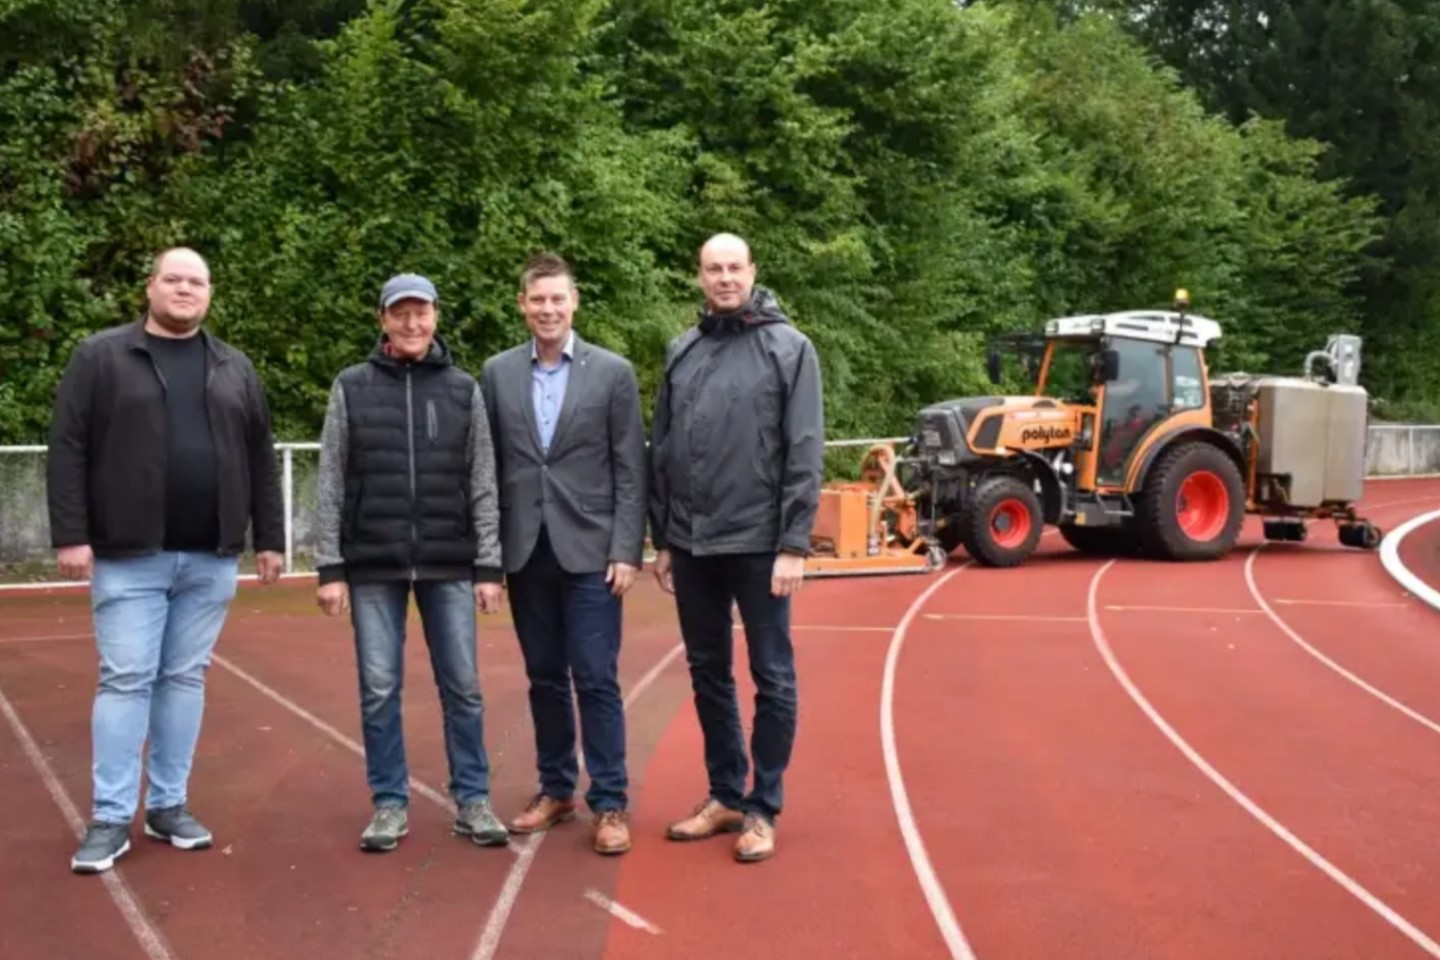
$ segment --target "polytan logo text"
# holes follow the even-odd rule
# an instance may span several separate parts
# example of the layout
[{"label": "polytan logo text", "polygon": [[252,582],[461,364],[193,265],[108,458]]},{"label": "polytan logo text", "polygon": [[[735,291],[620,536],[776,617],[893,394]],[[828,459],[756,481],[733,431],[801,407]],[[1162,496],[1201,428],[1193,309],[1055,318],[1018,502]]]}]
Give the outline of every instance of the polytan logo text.
[{"label": "polytan logo text", "polygon": [[1037,425],[1023,429],[1021,435],[1021,443],[1027,443],[1033,441],[1049,442],[1059,440],[1068,440],[1071,436],[1071,430],[1067,427]]}]

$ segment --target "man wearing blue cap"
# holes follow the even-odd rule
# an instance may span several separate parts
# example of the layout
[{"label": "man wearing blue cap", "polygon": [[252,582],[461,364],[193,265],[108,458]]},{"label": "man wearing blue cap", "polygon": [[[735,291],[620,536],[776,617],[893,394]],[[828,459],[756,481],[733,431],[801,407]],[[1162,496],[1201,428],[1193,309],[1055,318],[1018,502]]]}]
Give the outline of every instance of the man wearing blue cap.
[{"label": "man wearing blue cap", "polygon": [[360,837],[362,850],[389,851],[407,834],[408,778],[401,719],[404,633],[409,595],[413,589],[442,702],[451,794],[458,807],[454,830],[481,845],[506,846],[508,832],[492,812],[476,656],[476,606],[486,613],[500,609],[502,572],[495,470],[486,410],[477,381],[454,364],[449,349],[437,334],[438,294],[425,277],[404,273],[387,280],[379,299],[380,341],[366,361],[343,370],[332,386],[322,437],[318,486],[317,602],[328,616],[350,611],[355,634],[367,775],[375,813]]}]

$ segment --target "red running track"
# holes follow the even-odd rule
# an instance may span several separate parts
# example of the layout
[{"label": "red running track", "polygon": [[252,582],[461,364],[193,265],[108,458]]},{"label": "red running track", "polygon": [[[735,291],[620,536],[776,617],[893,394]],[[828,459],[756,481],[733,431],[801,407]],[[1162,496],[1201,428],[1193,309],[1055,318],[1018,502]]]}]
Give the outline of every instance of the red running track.
[{"label": "red running track", "polygon": [[[737,865],[727,837],[688,845],[664,841],[663,828],[705,795],[701,746],[670,600],[647,579],[628,603],[622,673],[628,704],[635,850],[618,860],[591,854],[580,822],[507,850],[483,850],[449,834],[438,704],[421,641],[407,652],[406,736],[416,785],[411,834],[396,854],[365,857],[355,846],[367,812],[349,629],[314,612],[309,583],[243,591],[218,652],[191,800],[218,835],[215,850],[189,855],[141,839],[108,882],[67,872],[74,841],[61,804],[89,808],[89,708],[95,668],[83,595],[0,595],[0,691],[35,752],[0,722],[0,956],[7,958],[489,958],[968,957],[989,958],[1440,957],[1440,660],[1440,614],[1411,597],[1382,569],[1378,556],[1342,549],[1322,524],[1305,545],[1262,544],[1253,526],[1230,559],[1206,565],[1104,564],[1048,542],[1043,555],[1021,570],[989,571],[954,563],[943,575],[810,582],[795,607],[801,717],[774,861]],[[520,659],[503,616],[481,626],[481,666],[496,805],[507,816],[533,789],[533,746]],[[1385,529],[1440,507],[1440,482],[1372,483],[1367,508]],[[1440,523],[1414,530],[1399,551],[1418,574],[1440,583]],[[751,709],[742,638],[736,651],[747,730]]]}]

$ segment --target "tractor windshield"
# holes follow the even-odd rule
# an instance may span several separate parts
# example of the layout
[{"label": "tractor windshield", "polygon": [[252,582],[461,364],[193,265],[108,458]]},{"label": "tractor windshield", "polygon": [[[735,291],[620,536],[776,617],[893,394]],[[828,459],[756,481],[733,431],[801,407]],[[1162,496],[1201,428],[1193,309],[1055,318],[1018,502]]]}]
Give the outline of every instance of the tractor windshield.
[{"label": "tractor windshield", "polygon": [[1084,341],[1054,341],[1043,387],[1043,395],[1071,403],[1086,404],[1095,402],[1092,390],[1096,382],[1095,358],[1098,344]]}]

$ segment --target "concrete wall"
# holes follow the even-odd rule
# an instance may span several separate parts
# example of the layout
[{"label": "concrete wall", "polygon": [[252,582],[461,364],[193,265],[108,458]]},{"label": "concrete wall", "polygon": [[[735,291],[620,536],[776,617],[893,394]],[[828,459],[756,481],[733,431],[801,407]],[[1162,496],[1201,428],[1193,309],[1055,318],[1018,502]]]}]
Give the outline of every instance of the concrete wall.
[{"label": "concrete wall", "polygon": [[[41,453],[13,453],[0,448],[0,565],[47,562],[51,559],[45,491],[45,455]],[[1367,441],[1367,472],[1373,476],[1401,476],[1440,473],[1440,425],[1408,427],[1372,426]],[[315,477],[318,452],[297,449],[291,453],[293,483],[292,532],[294,551],[292,562],[296,570],[311,569],[315,518]]]}]

